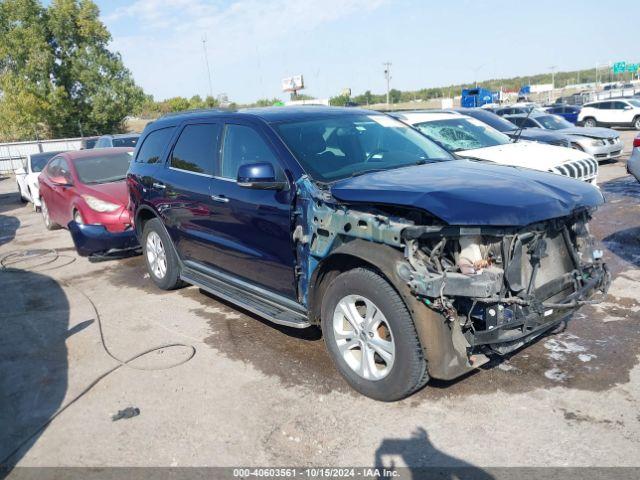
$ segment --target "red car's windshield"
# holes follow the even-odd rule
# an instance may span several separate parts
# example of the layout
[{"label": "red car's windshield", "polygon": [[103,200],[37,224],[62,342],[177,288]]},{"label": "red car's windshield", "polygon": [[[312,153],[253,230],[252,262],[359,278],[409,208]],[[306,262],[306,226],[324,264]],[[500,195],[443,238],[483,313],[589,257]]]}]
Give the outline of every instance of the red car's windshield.
[{"label": "red car's windshield", "polygon": [[75,159],[74,163],[79,180],[85,184],[95,184],[106,183],[123,180],[126,176],[127,171],[132,157],[131,153],[123,153]]}]

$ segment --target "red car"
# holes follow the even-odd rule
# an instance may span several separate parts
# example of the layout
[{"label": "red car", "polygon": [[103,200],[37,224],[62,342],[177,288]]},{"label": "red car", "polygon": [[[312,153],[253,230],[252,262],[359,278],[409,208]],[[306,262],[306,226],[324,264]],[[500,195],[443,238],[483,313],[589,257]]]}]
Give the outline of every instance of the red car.
[{"label": "red car", "polygon": [[117,252],[128,251],[138,247],[127,206],[129,198],[125,178],[132,156],[133,148],[111,148],[74,151],[58,154],[49,161],[39,177],[40,191],[42,206],[41,210],[46,228],[50,230],[62,226],[70,230],[77,250],[82,256],[110,256]]}]

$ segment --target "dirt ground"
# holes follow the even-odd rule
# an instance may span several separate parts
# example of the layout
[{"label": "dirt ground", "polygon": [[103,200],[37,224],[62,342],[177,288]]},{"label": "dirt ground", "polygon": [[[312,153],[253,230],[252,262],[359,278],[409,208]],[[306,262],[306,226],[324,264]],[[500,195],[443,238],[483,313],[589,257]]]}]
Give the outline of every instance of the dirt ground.
[{"label": "dirt ground", "polygon": [[[531,346],[454,382],[434,382],[404,401],[385,405],[352,392],[330,363],[319,331],[280,328],[191,287],[169,293],[155,289],[147,274],[141,257],[93,264],[76,255],[68,231],[46,231],[40,216],[19,201],[13,178],[0,179],[0,257],[5,265],[23,270],[0,271],[0,460],[24,442],[8,463],[24,466],[369,466],[378,464],[414,467],[434,465],[482,468],[496,466],[640,466],[640,282],[640,184],[625,173],[623,160],[602,166],[599,183],[608,201],[592,221],[592,231],[601,240],[615,280],[603,304],[582,308],[564,331],[543,338]],[[125,360],[154,347],[167,345],[121,367],[102,347],[101,334],[112,356]],[[37,429],[105,373],[101,381],[55,417],[45,429]],[[113,421],[112,415],[127,407],[139,408],[139,416]],[[629,151],[634,131],[622,132]]]}]

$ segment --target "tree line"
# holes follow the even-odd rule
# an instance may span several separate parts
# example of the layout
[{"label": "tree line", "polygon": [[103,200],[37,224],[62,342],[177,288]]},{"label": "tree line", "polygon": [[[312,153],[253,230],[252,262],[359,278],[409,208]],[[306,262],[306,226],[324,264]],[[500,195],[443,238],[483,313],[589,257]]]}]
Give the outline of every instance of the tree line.
[{"label": "tree line", "polygon": [[[220,105],[219,100],[211,96],[176,97],[157,101],[136,84],[118,53],[112,52],[107,48],[112,36],[99,18],[99,9],[92,0],[53,0],[46,6],[39,0],[0,0],[0,130],[0,141],[13,141],[40,138],[54,138],[95,135],[123,131],[128,115],[154,119],[164,114],[184,110],[221,107],[234,108],[238,106],[234,103]],[[389,90],[390,103],[398,103],[459,95],[461,90],[474,86],[468,83],[411,91]],[[551,73],[482,81],[481,86],[493,90],[517,90],[523,85],[530,84],[551,83]],[[386,93],[365,92],[354,96],[339,95],[330,99],[331,105],[372,105],[386,102]],[[555,73],[555,86],[564,86],[568,84],[593,82],[597,79],[595,69]],[[283,104],[279,98],[264,98],[243,106],[270,106]],[[606,70],[599,72],[599,81],[617,80]],[[295,99],[313,99],[308,95],[298,94]]]}]

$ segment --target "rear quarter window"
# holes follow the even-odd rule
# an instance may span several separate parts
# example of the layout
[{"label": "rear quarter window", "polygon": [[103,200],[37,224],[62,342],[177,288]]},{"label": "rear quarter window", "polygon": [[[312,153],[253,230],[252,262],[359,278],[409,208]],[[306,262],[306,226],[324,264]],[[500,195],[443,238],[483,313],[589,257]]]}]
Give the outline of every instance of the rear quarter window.
[{"label": "rear quarter window", "polygon": [[138,151],[135,162],[140,163],[145,163],[152,164],[159,163],[162,159],[162,155],[173,134],[174,127],[168,127],[150,132],[145,138]]}]

